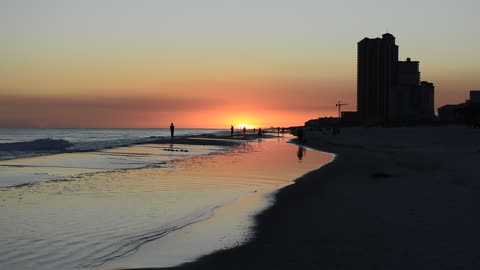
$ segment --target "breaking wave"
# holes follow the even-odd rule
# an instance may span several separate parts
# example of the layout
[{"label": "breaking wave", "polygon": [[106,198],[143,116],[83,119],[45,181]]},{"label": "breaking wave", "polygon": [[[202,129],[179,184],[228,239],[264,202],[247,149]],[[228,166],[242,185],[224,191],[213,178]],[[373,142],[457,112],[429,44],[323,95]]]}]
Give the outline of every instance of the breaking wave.
[{"label": "breaking wave", "polygon": [[111,148],[151,142],[160,138],[161,137],[148,137],[150,138],[137,139],[111,140],[76,142],[72,142],[62,139],[52,139],[48,138],[35,140],[26,142],[0,143],[0,160],[15,159],[36,156],[72,152],[94,151]]}]

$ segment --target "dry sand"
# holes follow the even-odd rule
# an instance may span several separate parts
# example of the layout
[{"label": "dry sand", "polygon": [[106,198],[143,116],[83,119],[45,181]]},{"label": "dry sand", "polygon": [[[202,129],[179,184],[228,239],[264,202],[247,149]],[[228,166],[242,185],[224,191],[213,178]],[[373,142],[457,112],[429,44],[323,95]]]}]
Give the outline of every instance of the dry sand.
[{"label": "dry sand", "polygon": [[320,132],[306,132],[306,145],[337,154],[335,161],[299,179],[298,183],[284,188],[276,194],[276,204],[258,216],[255,237],[250,243],[236,248],[221,251],[174,269],[480,269],[480,130],[461,127],[431,127],[427,128],[345,128],[338,137]]}]

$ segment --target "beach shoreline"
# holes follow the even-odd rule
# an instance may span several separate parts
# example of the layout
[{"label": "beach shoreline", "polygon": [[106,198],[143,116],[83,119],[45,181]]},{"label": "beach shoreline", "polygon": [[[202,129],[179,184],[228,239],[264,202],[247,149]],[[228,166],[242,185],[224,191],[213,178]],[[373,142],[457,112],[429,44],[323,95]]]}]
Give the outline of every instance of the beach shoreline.
[{"label": "beach shoreline", "polygon": [[[282,187],[294,184],[292,180],[316,168],[319,161],[318,156],[322,156],[322,162],[329,163],[332,159],[331,155],[311,150],[307,153],[305,158],[300,162],[297,155],[298,146],[286,142],[293,137],[277,137],[268,135],[259,140],[250,143],[257,145],[264,145],[264,150],[258,149],[250,153],[246,153],[245,158],[252,166],[257,167],[260,161],[265,168],[262,174],[251,173],[246,178],[238,179],[238,184],[251,181],[256,178],[269,182],[278,177],[283,180],[274,185],[256,185],[255,190],[216,210],[212,218],[191,225],[156,242],[142,246],[141,250],[133,255],[108,264],[100,269],[123,269],[127,267],[144,266],[152,267],[160,264],[168,267],[169,261],[173,261],[169,258],[184,257],[183,262],[189,262],[218,250],[224,250],[240,246],[249,241],[254,230],[252,229],[254,217],[272,204],[274,195]],[[205,247],[200,249],[195,256],[189,256],[192,252],[191,248],[198,248],[198,245],[192,244],[179,255],[165,251],[187,241],[192,241],[192,231],[203,231],[202,235],[208,235],[222,245],[207,252],[201,250],[209,250]],[[219,227],[223,223],[231,223],[233,219],[238,221],[236,226],[244,228],[243,236],[234,241],[235,230],[228,232]],[[212,142],[219,140],[228,142],[233,141],[231,137],[220,138],[216,137]],[[273,157],[270,152],[274,149],[280,147],[289,150],[281,152],[277,150]],[[272,165],[283,164],[283,169],[272,170]],[[229,160],[223,159],[221,167],[229,166]],[[259,171],[248,166],[241,169],[245,171]],[[300,174],[297,168],[308,166],[309,170],[303,170]],[[205,138],[191,138],[200,142]],[[287,164],[292,162],[295,166],[291,167]],[[276,160],[270,164],[267,160]],[[286,164],[281,160],[289,160]],[[266,153],[260,156],[261,151]],[[233,172],[233,176],[239,173]],[[240,159],[233,162],[238,163]],[[242,136],[241,140],[246,139]]]},{"label": "beach shoreline", "polygon": [[208,255],[194,262],[167,269],[401,269],[479,269],[480,261],[477,252],[480,248],[480,218],[477,211],[480,201],[480,173],[476,167],[480,158],[479,131],[464,127],[418,127],[414,128],[356,128],[344,129],[338,137],[322,132],[306,132],[306,146],[337,154],[334,161],[303,176],[297,184],[284,187],[275,196],[275,204],[257,216],[253,240],[242,246]]},{"label": "beach shoreline", "polygon": [[1,161],[3,186],[0,198],[3,221],[0,239],[3,244],[0,265],[8,268],[29,269],[33,264],[38,269],[110,269],[118,267],[166,267],[192,261],[201,256],[244,243],[250,236],[254,216],[270,203],[269,196],[283,186],[291,184],[292,180],[331,160],[331,155],[309,151],[299,160],[298,153],[299,147],[285,142],[293,136],[282,137],[269,135],[259,138],[242,136],[219,136],[183,138],[89,152],[57,154],[5,161]]}]

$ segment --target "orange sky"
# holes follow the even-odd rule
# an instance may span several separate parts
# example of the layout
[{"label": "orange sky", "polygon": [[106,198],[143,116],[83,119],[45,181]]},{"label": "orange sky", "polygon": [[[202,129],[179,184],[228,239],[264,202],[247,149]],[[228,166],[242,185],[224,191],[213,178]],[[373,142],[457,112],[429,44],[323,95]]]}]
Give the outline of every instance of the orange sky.
[{"label": "orange sky", "polygon": [[[286,82],[268,84],[258,82],[246,83],[236,83],[218,82],[214,83],[196,82],[191,85],[182,85],[176,88],[172,86],[169,91],[143,90],[101,91],[97,94],[85,97],[79,94],[59,95],[26,95],[22,96],[0,95],[0,105],[3,112],[0,116],[0,122],[6,126],[61,127],[167,127],[171,121],[178,127],[223,128],[243,123],[259,127],[300,125],[310,118],[322,115],[336,115],[335,103],[337,96],[326,97],[320,100],[317,91],[323,87],[314,83]],[[302,89],[300,95],[297,89]],[[328,102],[328,106],[323,105]]]},{"label": "orange sky", "polygon": [[343,110],[356,110],[356,64],[357,42],[366,37],[379,37],[388,28],[397,38],[401,59],[408,57],[420,62],[421,78],[435,84],[435,107],[463,102],[467,99],[469,90],[480,88],[480,53],[480,35],[475,35],[480,19],[474,12],[480,8],[479,1],[402,1],[378,0],[344,3],[301,0],[297,1],[249,0],[228,2],[219,0],[191,1],[127,1],[105,0],[101,1],[7,0],[0,3],[0,127],[167,127],[173,121],[177,127],[225,128],[242,123],[257,126],[284,126],[301,125],[309,119],[326,116],[337,116],[335,104],[338,100],[349,104]]}]

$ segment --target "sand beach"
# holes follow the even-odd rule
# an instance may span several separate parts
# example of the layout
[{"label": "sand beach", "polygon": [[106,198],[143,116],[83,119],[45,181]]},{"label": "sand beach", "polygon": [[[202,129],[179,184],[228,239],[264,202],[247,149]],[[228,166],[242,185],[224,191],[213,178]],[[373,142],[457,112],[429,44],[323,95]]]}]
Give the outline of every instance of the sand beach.
[{"label": "sand beach", "polygon": [[480,269],[480,215],[478,210],[480,205],[480,130],[459,126],[444,127],[372,128],[345,128],[337,137],[326,131],[306,131],[304,145],[337,154],[334,161],[298,179],[296,184],[284,187],[275,195],[275,204],[257,216],[254,237],[250,242],[242,246],[217,252],[190,263],[171,269]]}]

